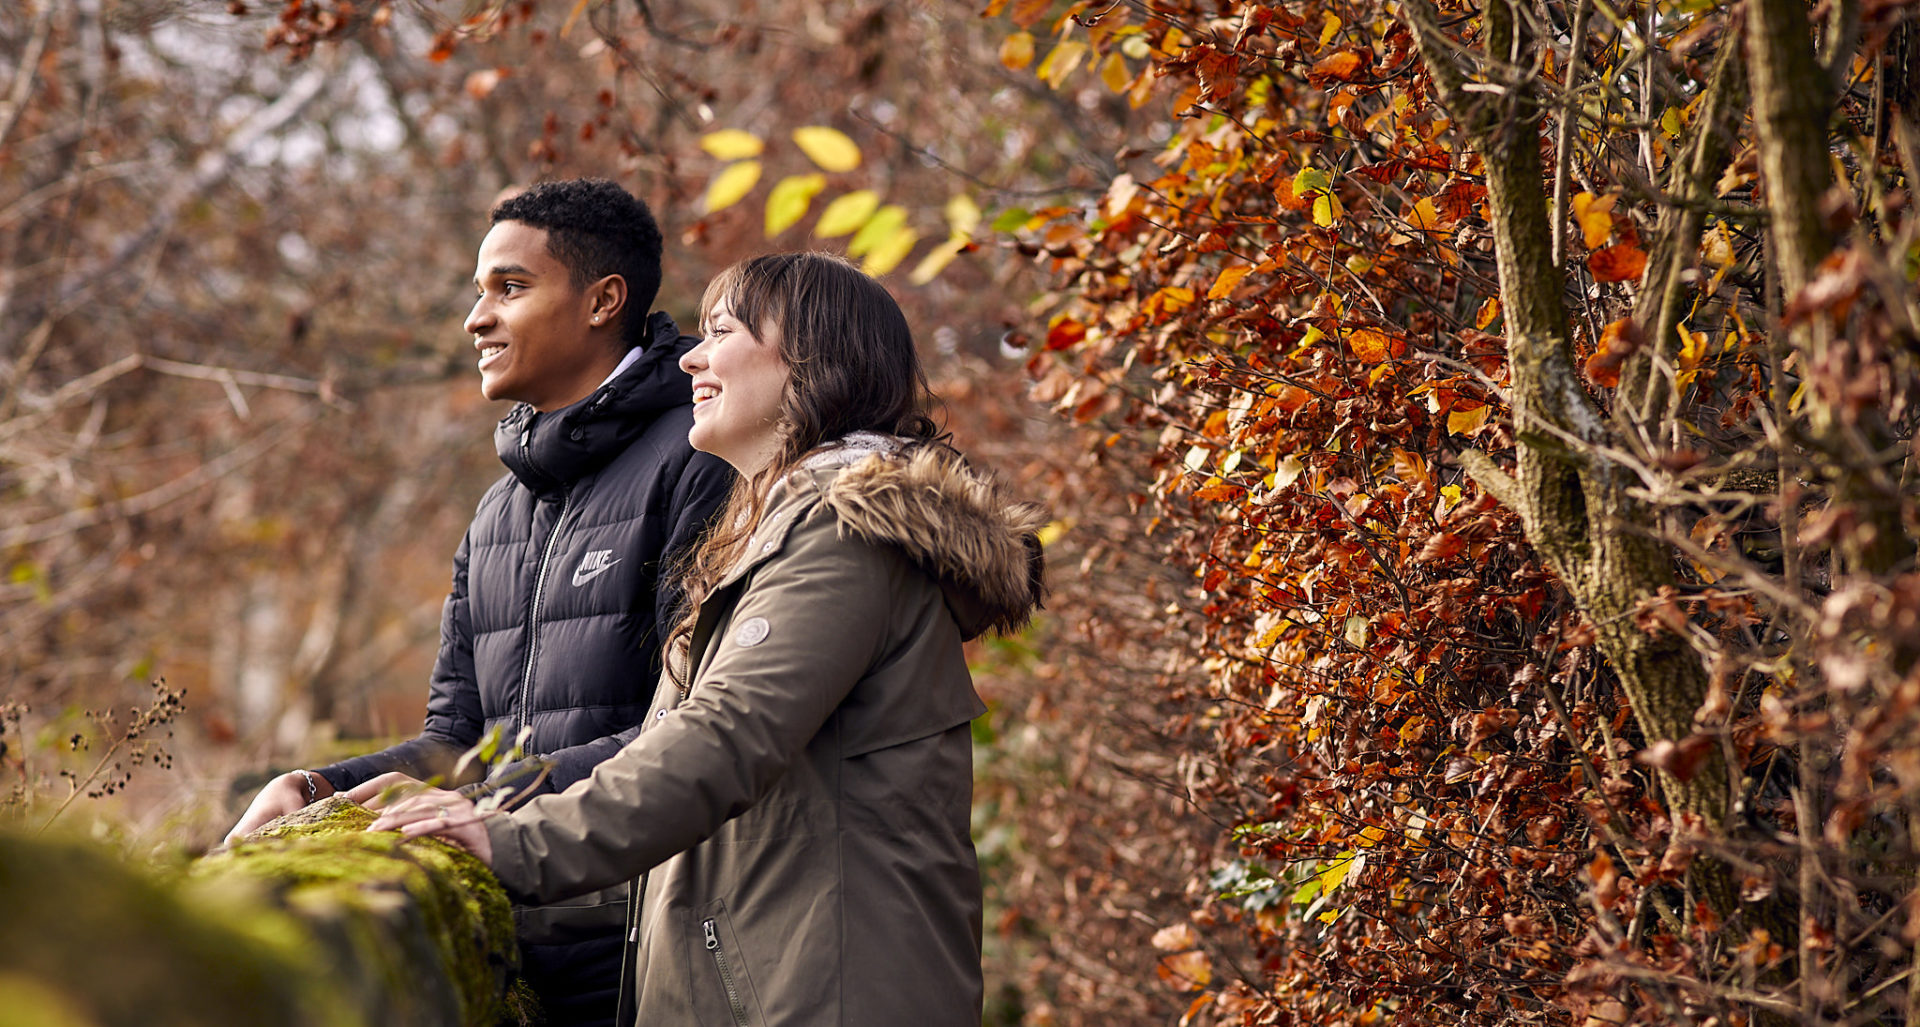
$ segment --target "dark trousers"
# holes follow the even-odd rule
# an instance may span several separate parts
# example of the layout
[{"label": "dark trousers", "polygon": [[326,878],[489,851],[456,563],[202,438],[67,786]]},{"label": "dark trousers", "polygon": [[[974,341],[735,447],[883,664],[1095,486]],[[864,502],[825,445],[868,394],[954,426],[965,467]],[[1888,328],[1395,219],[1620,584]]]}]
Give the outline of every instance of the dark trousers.
[{"label": "dark trousers", "polygon": [[614,1027],[623,950],[622,935],[614,934],[579,943],[521,946],[522,976],[538,996],[548,1027]]}]

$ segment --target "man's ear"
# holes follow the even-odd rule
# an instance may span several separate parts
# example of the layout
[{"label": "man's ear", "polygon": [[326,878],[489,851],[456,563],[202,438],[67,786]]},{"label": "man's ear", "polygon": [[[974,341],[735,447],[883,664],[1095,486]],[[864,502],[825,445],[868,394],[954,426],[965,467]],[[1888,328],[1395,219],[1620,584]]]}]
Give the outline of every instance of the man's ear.
[{"label": "man's ear", "polygon": [[612,324],[617,322],[628,298],[627,284],[621,275],[607,275],[589,287],[590,305],[589,312],[595,324]]}]

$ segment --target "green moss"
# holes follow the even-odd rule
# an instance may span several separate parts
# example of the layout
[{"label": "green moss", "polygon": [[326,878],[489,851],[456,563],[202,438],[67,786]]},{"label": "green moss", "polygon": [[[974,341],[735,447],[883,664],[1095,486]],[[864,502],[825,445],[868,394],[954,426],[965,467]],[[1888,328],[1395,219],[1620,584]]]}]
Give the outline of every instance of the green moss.
[{"label": "green moss", "polygon": [[517,956],[510,904],[491,872],[474,857],[442,841],[366,831],[374,815],[338,797],[272,824],[261,834],[173,873],[133,869],[92,844],[0,836],[0,993],[11,982],[34,982],[15,1002],[0,1001],[0,1027],[11,1027],[7,1008],[42,1010],[26,1022],[114,1027],[123,1024],[283,1024],[292,1027],[356,1027],[363,1024],[468,1026],[530,1022],[527,1003],[509,998]]},{"label": "green moss", "polygon": [[[299,910],[305,918],[327,923],[338,944],[349,951],[347,976],[380,978],[379,983],[404,984],[379,970],[401,952],[412,992],[428,1006],[451,1006],[454,1024],[491,1024],[506,1016],[505,996],[517,959],[510,904],[491,871],[469,853],[437,839],[404,840],[396,833],[366,831],[375,815],[338,796],[310,807],[297,818],[281,818],[248,841],[201,862],[193,873],[200,878],[248,877],[274,889],[279,904]],[[429,1009],[418,1009],[413,1022],[441,1022]]]},{"label": "green moss", "polygon": [[[242,930],[227,921],[228,910],[187,901],[162,882],[133,871],[91,843],[0,835],[0,960],[0,974],[34,981],[74,1015],[101,1026],[269,1023],[318,1027],[348,1027],[366,1022],[310,984],[286,938],[284,923],[263,931]],[[284,915],[260,909],[258,916],[270,920]]]}]

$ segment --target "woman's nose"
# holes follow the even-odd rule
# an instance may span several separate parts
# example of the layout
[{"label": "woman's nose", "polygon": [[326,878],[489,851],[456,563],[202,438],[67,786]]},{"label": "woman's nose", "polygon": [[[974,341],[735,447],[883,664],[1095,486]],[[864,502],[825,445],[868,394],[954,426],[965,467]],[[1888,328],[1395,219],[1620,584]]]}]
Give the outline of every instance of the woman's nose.
[{"label": "woman's nose", "polygon": [[686,373],[691,374],[707,365],[705,354],[708,344],[705,338],[681,357],[678,362],[679,367]]}]

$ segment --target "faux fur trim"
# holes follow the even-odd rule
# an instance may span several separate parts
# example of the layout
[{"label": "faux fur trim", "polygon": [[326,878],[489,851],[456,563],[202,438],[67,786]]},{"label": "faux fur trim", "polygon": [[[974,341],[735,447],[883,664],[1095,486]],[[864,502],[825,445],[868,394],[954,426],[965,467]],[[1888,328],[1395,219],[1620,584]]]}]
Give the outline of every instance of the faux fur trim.
[{"label": "faux fur trim", "polygon": [[840,471],[825,490],[823,502],[838,518],[842,531],[870,541],[892,543],[941,581],[968,637],[986,631],[1012,632],[1024,625],[1044,600],[1043,559],[1037,534],[1049,519],[1039,504],[1013,501],[996,481],[974,471],[953,451],[938,446],[917,446],[901,453],[874,452]]}]

